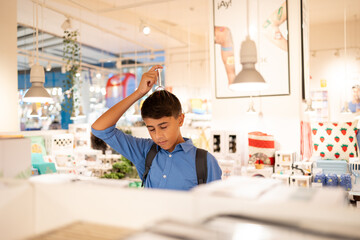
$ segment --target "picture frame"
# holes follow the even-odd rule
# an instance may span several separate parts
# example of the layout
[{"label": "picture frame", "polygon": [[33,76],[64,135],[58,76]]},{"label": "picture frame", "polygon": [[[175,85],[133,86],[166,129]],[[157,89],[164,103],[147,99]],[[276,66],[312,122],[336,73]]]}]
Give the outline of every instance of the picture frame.
[{"label": "picture frame", "polygon": [[[288,31],[287,0],[260,0],[256,1],[236,0],[213,0],[213,33],[214,39],[213,43],[214,55],[215,94],[216,98],[234,98],[254,96],[273,96],[290,95],[290,84]],[[241,43],[248,37],[255,42],[257,50],[257,62],[254,66],[263,77],[268,85],[266,89],[260,92],[236,91],[229,89],[229,86],[237,74],[241,71],[240,54]]]},{"label": "picture frame", "polygon": [[309,4],[308,0],[300,0],[301,20],[301,45],[302,67],[302,99],[304,100],[309,99],[310,95],[310,89],[309,91],[310,85],[310,50],[309,41],[310,43],[309,34]]}]

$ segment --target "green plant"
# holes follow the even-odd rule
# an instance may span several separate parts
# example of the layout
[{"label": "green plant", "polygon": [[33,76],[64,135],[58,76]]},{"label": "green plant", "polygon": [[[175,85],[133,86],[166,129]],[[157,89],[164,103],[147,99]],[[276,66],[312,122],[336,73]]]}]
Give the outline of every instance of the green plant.
[{"label": "green plant", "polygon": [[79,44],[77,40],[78,34],[78,30],[71,31],[65,30],[63,37],[63,59],[66,63],[65,67],[67,71],[67,76],[63,83],[63,87],[65,94],[64,100],[62,105],[63,111],[70,113],[73,111],[73,107],[77,105],[78,98],[75,92],[77,89],[77,85],[81,84],[79,79],[76,74],[79,72],[81,63],[80,48]]},{"label": "green plant", "polygon": [[112,168],[112,172],[108,174],[104,174],[103,178],[121,179],[125,177],[138,178],[138,175],[136,170],[134,166],[129,160],[122,156],[119,162],[113,164]]}]

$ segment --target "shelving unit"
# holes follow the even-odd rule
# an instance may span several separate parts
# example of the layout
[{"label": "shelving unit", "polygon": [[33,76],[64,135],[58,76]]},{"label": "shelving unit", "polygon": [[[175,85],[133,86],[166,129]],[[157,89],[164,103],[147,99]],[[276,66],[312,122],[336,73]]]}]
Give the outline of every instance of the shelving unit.
[{"label": "shelving unit", "polygon": [[310,91],[310,95],[312,100],[312,106],[315,110],[315,114],[312,116],[312,120],[322,122],[328,121],[329,117],[328,95],[328,90],[325,88],[321,88],[317,89],[314,89]]}]

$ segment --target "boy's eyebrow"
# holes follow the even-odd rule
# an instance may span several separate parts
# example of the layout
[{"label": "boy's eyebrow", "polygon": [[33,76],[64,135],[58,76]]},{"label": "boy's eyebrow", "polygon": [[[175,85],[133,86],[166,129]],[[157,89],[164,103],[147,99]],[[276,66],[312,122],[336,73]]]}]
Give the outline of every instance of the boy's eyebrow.
[{"label": "boy's eyebrow", "polygon": [[[163,122],[161,123],[160,123],[156,126],[161,126],[168,123],[169,122]],[[147,128],[154,128],[154,126],[150,125],[146,125]]]}]

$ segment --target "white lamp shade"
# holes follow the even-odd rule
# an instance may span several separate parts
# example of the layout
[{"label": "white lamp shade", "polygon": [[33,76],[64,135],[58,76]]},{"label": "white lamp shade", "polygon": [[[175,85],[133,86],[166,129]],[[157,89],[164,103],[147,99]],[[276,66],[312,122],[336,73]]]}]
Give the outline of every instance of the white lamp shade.
[{"label": "white lamp shade", "polygon": [[242,69],[238,75],[235,78],[233,83],[229,85],[229,89],[235,91],[261,91],[267,88],[268,86],[261,74],[256,70],[255,65],[257,61],[257,55],[256,46],[255,42],[251,40],[249,36],[247,36],[245,41],[243,41],[241,45],[240,56],[240,60],[242,65]]},{"label": "white lamp shade", "polygon": [[42,83],[40,83],[34,82],[36,83],[32,83],[32,85],[28,91],[25,94],[23,98],[23,101],[26,102],[37,102],[41,103],[52,102],[53,100],[50,95],[45,88],[44,88]]},{"label": "white lamp shade", "polygon": [[30,81],[32,85],[28,91],[24,94],[23,101],[26,102],[40,102],[38,103],[52,102],[53,100],[50,95],[46,90],[43,85],[45,81],[45,77],[44,68],[37,63],[36,64],[32,66],[30,73]]},{"label": "white lamp shade", "polygon": [[244,68],[244,66],[241,72],[236,76],[233,83],[229,85],[229,89],[235,91],[261,91],[267,88],[268,86],[264,79],[261,75],[255,68],[256,67],[250,68]]}]

